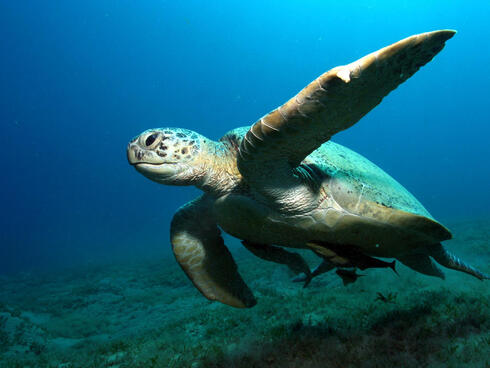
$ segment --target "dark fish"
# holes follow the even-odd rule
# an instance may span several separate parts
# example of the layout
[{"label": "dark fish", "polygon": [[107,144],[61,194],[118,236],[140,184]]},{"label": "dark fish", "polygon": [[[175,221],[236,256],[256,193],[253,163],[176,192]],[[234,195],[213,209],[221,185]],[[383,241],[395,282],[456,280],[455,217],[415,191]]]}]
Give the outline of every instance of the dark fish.
[{"label": "dark fish", "polygon": [[[345,267],[355,267],[364,270],[370,268],[390,268],[397,274],[398,274],[395,268],[395,261],[390,262],[386,262],[376,258],[374,258],[363,253],[358,247],[349,245],[341,245],[322,242],[311,242],[307,244],[318,254],[337,265]],[[343,262],[338,262],[339,260]]]},{"label": "dark fish", "polygon": [[350,284],[355,282],[358,278],[365,275],[355,273],[357,272],[355,271],[348,270],[342,269],[336,269],[336,274],[341,277],[344,286],[346,286]]}]

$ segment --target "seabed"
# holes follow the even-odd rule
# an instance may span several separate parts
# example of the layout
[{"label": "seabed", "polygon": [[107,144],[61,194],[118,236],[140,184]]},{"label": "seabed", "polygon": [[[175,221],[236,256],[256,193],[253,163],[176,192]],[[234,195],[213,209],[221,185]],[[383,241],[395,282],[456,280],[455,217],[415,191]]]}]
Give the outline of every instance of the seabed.
[{"label": "seabed", "polygon": [[[339,277],[332,272],[314,279],[306,290],[290,280],[294,276],[283,266],[265,262],[256,258],[237,246],[232,249],[242,275],[259,301],[255,308],[241,310],[208,301],[196,291],[173,258],[122,264],[101,265],[48,273],[21,274],[0,278],[0,367],[53,367],[60,368],[91,367],[193,367],[343,367],[486,367],[490,367],[490,281],[482,282],[465,274],[445,269],[446,281],[418,274],[397,263],[398,276],[390,270],[368,270],[353,284],[344,287]],[[486,273],[490,273],[490,220],[447,222],[456,238],[446,244],[449,250]],[[317,258],[303,253],[313,268],[318,262]]]}]

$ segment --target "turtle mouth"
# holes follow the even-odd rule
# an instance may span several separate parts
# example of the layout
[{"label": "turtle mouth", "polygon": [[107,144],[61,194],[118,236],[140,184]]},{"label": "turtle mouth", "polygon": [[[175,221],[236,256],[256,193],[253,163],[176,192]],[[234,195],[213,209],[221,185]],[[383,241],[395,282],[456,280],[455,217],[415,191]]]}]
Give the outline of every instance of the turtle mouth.
[{"label": "turtle mouth", "polygon": [[136,170],[148,178],[155,181],[159,181],[167,179],[172,177],[176,175],[180,170],[180,165],[176,162],[150,163],[152,162],[136,162],[131,164]]},{"label": "turtle mouth", "polygon": [[160,163],[142,162],[133,162],[135,163],[130,163],[131,165],[136,167],[140,166],[145,167],[143,166],[154,167],[158,167],[164,165],[175,165],[178,163],[176,162],[164,162]]}]

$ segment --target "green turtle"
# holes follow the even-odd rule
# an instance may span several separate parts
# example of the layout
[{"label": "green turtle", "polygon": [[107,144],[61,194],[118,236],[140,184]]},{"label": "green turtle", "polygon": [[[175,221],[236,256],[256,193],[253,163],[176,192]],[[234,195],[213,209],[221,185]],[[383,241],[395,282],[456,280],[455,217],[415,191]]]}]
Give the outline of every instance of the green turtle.
[{"label": "green turtle", "polygon": [[[181,207],[174,216],[171,225],[171,243],[175,257],[186,274],[205,297],[236,307],[252,307],[257,301],[239,274],[235,263],[220,234],[220,229],[241,240],[252,253],[263,259],[287,265],[307,283],[312,277],[335,268],[347,284],[358,277],[354,270],[375,267],[394,267],[394,263],[386,262],[378,258],[394,258],[416,271],[432,276],[445,277],[436,263],[448,268],[465,272],[482,280],[490,278],[446,251],[440,243],[451,238],[450,231],[434,219],[415,197],[389,175],[364,157],[330,140],[332,136],[356,123],[388,94],[434,57],[456,32],[449,30],[441,30],[412,36],[370,54],[350,64],[334,68],[320,76],[287,102],[261,118],[251,126],[232,130],[216,142],[192,131],[178,128],[164,128],[147,130],[131,141],[127,149],[129,163],[140,173],[158,183],[170,185],[194,185],[205,194]],[[284,248],[310,249],[324,260],[312,273],[301,256]]]}]

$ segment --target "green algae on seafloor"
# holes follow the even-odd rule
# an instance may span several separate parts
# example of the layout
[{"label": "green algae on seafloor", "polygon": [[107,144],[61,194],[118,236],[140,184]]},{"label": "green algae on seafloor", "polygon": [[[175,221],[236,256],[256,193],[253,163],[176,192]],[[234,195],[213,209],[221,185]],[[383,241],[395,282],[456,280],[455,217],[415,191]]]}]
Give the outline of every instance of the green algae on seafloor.
[{"label": "green algae on seafloor", "polygon": [[[290,280],[292,276],[285,267],[263,262],[237,247],[234,251],[241,271],[261,302],[252,310],[238,310],[204,300],[187,282],[184,275],[172,259],[93,267],[63,273],[20,276],[0,279],[0,367],[41,366],[63,368],[88,367],[270,367],[297,366],[308,367],[329,366],[360,367],[395,366],[402,360],[406,367],[490,367],[490,285],[451,271],[445,281],[417,275],[402,266],[398,268],[401,276],[373,270],[354,284],[343,287],[340,279],[331,273],[315,279],[306,290]],[[490,221],[452,223],[456,237],[452,245],[470,261],[489,271],[488,253]],[[390,302],[380,302],[378,292],[386,298],[391,294]]]}]

